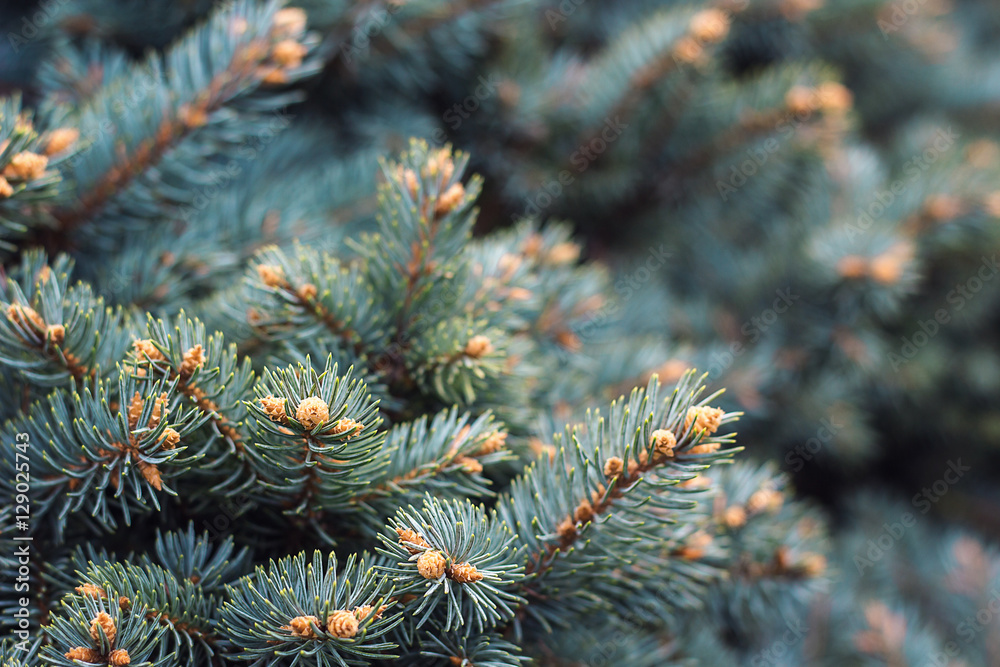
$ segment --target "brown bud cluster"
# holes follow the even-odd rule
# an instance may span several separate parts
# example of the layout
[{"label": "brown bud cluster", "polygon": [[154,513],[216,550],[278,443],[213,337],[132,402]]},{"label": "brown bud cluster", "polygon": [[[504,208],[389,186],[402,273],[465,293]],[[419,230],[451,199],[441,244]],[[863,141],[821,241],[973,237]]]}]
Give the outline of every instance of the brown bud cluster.
[{"label": "brown bud cluster", "polygon": [[29,306],[18,304],[12,304],[8,306],[6,313],[8,320],[20,327],[26,329],[32,329],[39,333],[45,331],[46,327],[45,323],[41,316],[35,310]]},{"label": "brown bud cluster", "polygon": [[721,518],[723,523],[728,527],[732,529],[739,528],[746,524],[747,516],[745,509],[742,507],[737,505],[733,505],[724,510]]},{"label": "brown bud cluster", "polygon": [[468,340],[464,350],[464,354],[471,358],[477,359],[493,351],[493,347],[489,338],[484,335],[477,335]]},{"label": "brown bud cluster", "polygon": [[274,62],[283,67],[290,68],[294,68],[300,66],[304,57],[307,52],[307,48],[302,44],[293,39],[287,39],[279,42],[274,46],[271,53],[271,57]]},{"label": "brown bud cluster", "polygon": [[109,667],[124,667],[130,664],[131,659],[129,653],[124,649],[116,649],[111,651],[108,657],[108,661]]},{"label": "brown bud cluster", "polygon": [[435,206],[435,215],[440,218],[449,213],[456,208],[465,196],[464,186],[460,183],[455,183],[439,196]]},{"label": "brown bud cluster", "polygon": [[302,400],[299,404],[296,410],[296,419],[301,423],[303,427],[310,430],[326,422],[329,417],[329,406],[321,397],[311,396]]},{"label": "brown bud cluster", "polygon": [[283,629],[289,629],[293,636],[303,638],[312,638],[316,636],[313,626],[319,626],[319,619],[313,615],[297,616],[290,620],[288,626],[284,626]]},{"label": "brown bud cluster", "polygon": [[656,453],[662,456],[669,457],[673,456],[673,451],[677,442],[676,437],[673,432],[667,429],[657,429],[651,435],[651,443]]},{"label": "brown bud cluster", "polygon": [[257,266],[258,275],[263,283],[269,287],[279,287],[285,285],[284,271],[280,266],[274,265],[261,264]]},{"label": "brown bud cluster", "polygon": [[146,361],[147,359],[151,361],[160,361],[166,359],[160,351],[153,343],[150,339],[140,339],[133,342],[133,347],[140,361]]},{"label": "brown bud cluster", "polygon": [[279,398],[269,395],[258,399],[263,409],[271,421],[284,424],[287,423],[288,419],[285,407],[286,402],[284,398]]},{"label": "brown bud cluster", "polygon": [[622,459],[618,457],[611,457],[605,461],[603,470],[605,477],[611,478],[618,477],[624,469],[624,467]]},{"label": "brown bud cluster", "polygon": [[502,449],[506,446],[507,432],[501,431],[493,431],[482,443],[479,447],[476,453],[479,456],[487,455],[498,451]]},{"label": "brown bud cluster", "polygon": [[103,662],[103,657],[100,651],[96,649],[88,647],[76,647],[65,653],[64,656],[69,659],[92,663],[98,663]]},{"label": "brown bud cluster", "polygon": [[[409,529],[396,528],[396,530],[399,540],[410,553],[413,554],[420,552],[422,547],[426,548],[430,546],[419,534]],[[409,546],[411,544],[416,546]]]},{"label": "brown bud cluster", "polygon": [[180,435],[175,429],[167,427],[163,433],[160,442],[162,449],[171,450],[176,447],[180,440]]},{"label": "brown bud cluster", "polygon": [[362,431],[364,426],[361,422],[348,418],[340,418],[335,424],[331,432],[333,434],[337,434],[337,435],[346,433],[346,439],[350,439]]},{"label": "brown bud cluster", "polygon": [[105,598],[106,594],[103,589],[90,583],[86,583],[75,588],[75,591],[81,595],[88,596],[94,598]]},{"label": "brown bud cluster", "polygon": [[354,612],[346,610],[336,610],[328,617],[327,626],[327,631],[332,635],[338,638],[343,639],[353,638],[357,634],[359,626],[358,618]]},{"label": "brown bud cluster", "polygon": [[113,645],[117,634],[117,629],[113,619],[107,613],[102,611],[92,620],[90,627],[90,636],[95,643],[100,643],[101,629],[109,643]]},{"label": "brown bud cluster", "polygon": [[730,21],[728,15],[721,10],[713,8],[696,13],[689,24],[691,35],[702,42],[715,43],[722,39],[728,34]]},{"label": "brown bud cluster", "polygon": [[185,376],[189,376],[198,368],[204,364],[205,359],[202,344],[197,344],[184,353],[182,362],[179,371],[180,375]]},{"label": "brown bud cluster", "polygon": [[43,176],[48,164],[48,157],[28,151],[23,151],[13,156],[8,164],[4,169],[2,175],[8,179],[15,180],[28,181],[35,180]]},{"label": "brown bud cluster", "polygon": [[684,427],[687,431],[694,422],[694,430],[702,432],[706,435],[711,435],[715,433],[721,425],[722,419],[725,413],[722,409],[708,406],[694,406],[688,409],[685,419]]},{"label": "brown bud cluster", "polygon": [[51,132],[44,151],[46,155],[50,156],[61,152],[71,147],[79,139],[79,130],[72,128],[59,128]]},{"label": "brown bud cluster", "polygon": [[448,572],[449,577],[454,581],[458,583],[472,583],[477,582],[483,579],[484,575],[478,571],[476,567],[470,563],[465,562],[453,565]]},{"label": "brown bud cluster", "polygon": [[447,561],[443,553],[435,550],[427,550],[418,557],[417,562],[417,568],[420,575],[426,579],[438,579],[444,575],[447,567]]},{"label": "brown bud cluster", "polygon": [[376,610],[374,606],[370,605],[361,605],[363,606],[356,607],[353,612],[356,618],[360,621],[362,621],[373,615],[375,619],[381,619],[384,612],[389,607],[386,605],[382,605]]}]

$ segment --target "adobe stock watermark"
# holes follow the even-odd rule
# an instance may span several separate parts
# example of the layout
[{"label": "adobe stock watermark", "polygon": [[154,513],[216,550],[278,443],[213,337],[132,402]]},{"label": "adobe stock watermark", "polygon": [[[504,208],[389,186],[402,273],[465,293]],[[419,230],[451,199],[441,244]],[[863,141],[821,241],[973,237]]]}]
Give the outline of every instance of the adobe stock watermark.
[{"label": "adobe stock watermark", "polygon": [[40,0],[37,5],[37,10],[30,17],[26,15],[22,16],[20,28],[18,32],[9,31],[7,35],[8,41],[13,51],[17,53],[29,42],[37,37],[47,26],[60,17],[59,9],[70,1],[68,0]]},{"label": "adobe stock watermark", "polygon": [[939,129],[928,147],[919,155],[912,158],[902,165],[903,176],[893,181],[887,190],[880,190],[875,193],[874,200],[858,216],[856,225],[847,225],[846,230],[847,239],[851,241],[868,231],[876,220],[880,219],[907,187],[919,178],[921,174],[927,170],[946,152],[955,145],[960,135],[950,126],[945,129]]},{"label": "adobe stock watermark", "polygon": [[717,379],[742,355],[765,335],[778,320],[780,316],[788,311],[801,297],[797,294],[793,294],[790,287],[775,290],[776,296],[771,306],[743,323],[739,331],[745,340],[733,341],[724,352],[715,351],[708,361],[708,377],[713,380]]},{"label": "adobe stock watermark", "polygon": [[[581,144],[569,159],[577,174],[582,174],[620,137],[629,124],[622,122],[617,114],[614,118],[607,116],[604,120],[604,125],[593,137]],[[533,195],[526,197],[526,203],[522,213],[513,213],[510,217],[512,222],[536,216],[548,208],[563,194],[564,188],[575,182],[576,178],[570,170],[561,170],[555,179],[550,179]]]},{"label": "adobe stock watermark", "polygon": [[807,634],[809,629],[800,618],[786,619],[786,630],[782,635],[751,658],[750,663],[751,667],[766,667],[770,665],[777,665]]},{"label": "adobe stock watermark", "polygon": [[[637,605],[620,619],[626,625],[599,637],[600,642],[590,654],[589,658],[581,663],[585,667],[609,667],[623,665],[619,653],[621,649],[634,641],[635,636],[650,626],[656,626],[662,624],[662,612],[657,603],[671,604],[675,593],[667,584],[661,584],[652,595],[658,600],[645,599],[643,603]],[[595,638],[589,634],[580,641],[585,645],[589,644]]]},{"label": "adobe stock watermark", "polygon": [[786,453],[784,460],[785,463],[793,473],[800,472],[807,462],[811,462],[825,446],[830,443],[839,431],[843,428],[843,424],[837,424],[833,417],[820,419],[820,426],[815,435]]},{"label": "adobe stock watermark", "polygon": [[235,496],[224,499],[219,505],[219,512],[209,520],[203,520],[202,525],[210,541],[225,537],[232,528],[236,519],[242,515],[253,503],[252,499],[248,493],[241,493]]},{"label": "adobe stock watermark", "polygon": [[[474,113],[479,110],[483,102],[495,95],[503,80],[498,74],[491,74],[486,77],[479,75],[478,80],[479,84],[472,93],[459,102],[455,103],[442,115],[442,119],[452,131],[457,130]],[[448,136],[444,129],[439,127],[434,132],[431,137],[432,141],[438,145],[442,145],[447,142]]]},{"label": "adobe stock watermark", "polygon": [[779,133],[779,137],[770,137],[764,141],[762,146],[746,149],[747,158],[737,165],[732,165],[730,169],[730,177],[725,181],[716,179],[716,187],[723,202],[727,202],[730,197],[741,189],[749,182],[780,149],[783,144],[793,137],[797,129],[819,112],[818,109],[810,111],[790,111],[775,124],[774,131]]},{"label": "adobe stock watermark", "polygon": [[928,0],[899,0],[891,5],[891,7],[883,8],[879,13],[880,17],[877,21],[877,25],[885,40],[888,40],[890,34],[898,31],[907,22],[923,8],[927,5]]},{"label": "adobe stock watermark", "polygon": [[990,592],[990,596],[988,602],[977,610],[975,616],[968,616],[955,627],[955,634],[962,640],[962,644],[950,639],[942,646],[943,650],[932,654],[926,667],[946,667],[953,664],[952,660],[960,656],[964,646],[970,643],[991,624],[995,621],[1000,613],[1000,589],[994,587]]},{"label": "adobe stock watermark", "polygon": [[202,211],[221,193],[227,189],[246,168],[246,164],[253,160],[281,133],[290,126],[293,117],[284,109],[272,112],[272,116],[265,127],[256,133],[245,137],[235,151],[236,157],[231,158],[227,163],[213,170],[208,176],[204,185],[197,189],[189,203],[181,208],[178,215],[182,220],[189,222],[194,214]]},{"label": "adobe stock watermark", "polygon": [[[864,574],[865,570],[872,567],[886,555],[905,534],[907,529],[915,525],[918,517],[910,512],[904,512],[897,520],[891,523],[885,522],[879,535],[866,541],[867,550],[862,554],[855,554],[853,561],[860,575]],[[942,476],[913,496],[910,503],[923,515],[927,514],[971,468],[962,464],[960,459],[946,462],[948,466]]]},{"label": "adobe stock watermark", "polygon": [[1000,273],[1000,267],[996,253],[991,257],[983,256],[977,272],[963,283],[956,285],[945,297],[947,307],[938,308],[931,317],[925,320],[918,320],[917,328],[908,336],[901,336],[902,345],[897,353],[890,353],[888,358],[894,371],[898,372],[902,366],[908,363],[941,331],[942,327],[951,321],[952,313],[960,310]]},{"label": "adobe stock watermark", "polygon": [[[649,247],[645,261],[641,262],[639,266],[628,274],[618,279],[615,284],[615,291],[622,296],[618,299],[609,300],[600,308],[593,312],[586,315],[584,319],[573,323],[571,330],[578,340],[583,341],[590,339],[598,329],[608,324],[632,296],[651,280],[655,273],[662,268],[673,254],[665,249],[664,244],[660,244],[656,247]],[[569,355],[570,351],[560,347],[559,354]]]},{"label": "adobe stock watermark", "polygon": [[10,540],[13,547],[11,562],[17,564],[16,575],[13,579],[12,591],[20,595],[16,598],[10,597],[8,608],[13,608],[13,628],[10,632],[20,640],[13,643],[15,649],[25,652],[30,651],[31,625],[31,568],[33,557],[33,536],[29,534],[31,528],[32,514],[30,471],[30,434],[26,432],[16,433],[14,444],[16,465],[14,480],[15,495],[11,498],[16,530],[24,534],[15,534]]},{"label": "adobe stock watermark", "polygon": [[345,62],[350,65],[356,60],[367,58],[370,54],[370,48],[372,39],[377,36],[391,23],[393,16],[405,6],[406,2],[389,2],[382,6],[370,9],[363,22],[353,28],[350,39],[342,43],[340,50]]}]

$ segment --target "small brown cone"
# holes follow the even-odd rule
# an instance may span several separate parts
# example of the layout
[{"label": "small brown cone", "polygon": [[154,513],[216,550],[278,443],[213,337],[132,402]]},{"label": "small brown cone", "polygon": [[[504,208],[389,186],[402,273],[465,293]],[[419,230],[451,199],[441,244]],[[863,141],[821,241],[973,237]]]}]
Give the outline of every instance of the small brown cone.
[{"label": "small brown cone", "polygon": [[455,565],[449,570],[449,575],[452,580],[458,583],[473,583],[481,580],[485,577],[479,572],[475,566],[470,563],[460,563]]},{"label": "small brown cone", "polygon": [[297,616],[290,620],[288,625],[283,628],[290,630],[293,636],[303,638],[312,638],[316,636],[312,625],[319,626],[319,619],[313,615]]},{"label": "small brown cone", "polygon": [[663,456],[669,457],[673,455],[673,451],[677,442],[676,437],[672,431],[665,429],[657,429],[651,435],[651,442],[655,452]]},{"label": "small brown cone", "polygon": [[263,409],[270,420],[282,424],[287,423],[287,414],[285,408],[285,399],[269,395],[258,399]]},{"label": "small brown cone", "polygon": [[89,647],[76,647],[65,653],[64,656],[69,659],[92,663],[99,663],[103,661],[103,657],[99,650]]},{"label": "small brown cone", "polygon": [[706,406],[692,406],[688,411],[685,420],[685,429],[690,428],[693,421],[695,431],[701,431],[708,435],[714,434],[720,426],[722,418],[725,414],[723,410],[719,408]]},{"label": "small brown cone", "polygon": [[61,324],[51,324],[46,329],[46,338],[57,345],[61,344],[65,338],[65,327]]},{"label": "small brown cone", "polygon": [[50,156],[63,151],[72,146],[79,139],[79,131],[75,128],[59,128],[51,132],[45,148],[45,154]]},{"label": "small brown cone", "polygon": [[477,359],[493,351],[493,347],[489,338],[483,335],[476,335],[468,341],[464,349],[464,354],[471,358]]},{"label": "small brown cone", "polygon": [[275,265],[260,264],[257,268],[258,275],[264,284],[270,287],[276,287],[283,286],[285,282],[283,269],[279,266]]},{"label": "small brown cone", "polygon": [[[396,532],[400,542],[411,554],[418,553],[421,547],[429,547],[428,543],[417,533],[409,529],[396,528]],[[408,545],[410,544],[416,545],[416,547]]]},{"label": "small brown cone", "polygon": [[442,217],[454,210],[465,196],[464,186],[460,183],[455,183],[447,190],[440,195],[435,206],[435,213],[437,217]]},{"label": "small brown cone", "polygon": [[185,352],[179,371],[182,376],[189,376],[198,368],[204,364],[205,359],[202,344],[197,344]]},{"label": "small brown cone", "polygon": [[742,527],[746,524],[747,516],[745,509],[737,505],[728,507],[723,513],[722,518],[724,524],[728,527],[733,529]]},{"label": "small brown cone", "polygon": [[696,13],[689,24],[691,33],[697,40],[708,43],[714,43],[725,37],[729,31],[729,19],[726,13],[719,9],[713,8]]},{"label": "small brown cone", "polygon": [[11,304],[6,311],[7,317],[10,321],[24,328],[33,329],[38,332],[45,331],[46,327],[45,323],[41,316],[31,307],[20,304]]},{"label": "small brown cone", "polygon": [[606,460],[603,470],[605,477],[616,477],[620,475],[624,468],[622,459],[618,457],[612,457]]},{"label": "small brown cone", "polygon": [[18,180],[29,181],[37,179],[44,175],[48,162],[48,157],[28,151],[24,151],[15,155],[4,169],[3,174],[6,178]]},{"label": "small brown cone", "polygon": [[447,563],[445,556],[440,551],[432,550],[428,550],[421,554],[417,560],[417,566],[419,574],[426,579],[438,579],[445,574]]},{"label": "small brown cone", "polygon": [[106,593],[102,588],[90,583],[86,583],[75,588],[75,590],[78,594],[91,597],[96,599],[99,598],[106,598]]},{"label": "small brown cone", "polygon": [[117,634],[117,629],[113,620],[110,615],[102,611],[92,621],[90,627],[90,636],[95,643],[100,643],[100,630],[103,630],[104,634],[107,638],[108,642],[113,645]]},{"label": "small brown cone", "polygon": [[329,417],[329,406],[323,399],[315,396],[311,396],[302,400],[299,404],[296,410],[296,419],[301,423],[303,427],[310,430],[326,422]]},{"label": "small brown cone", "polygon": [[276,44],[272,50],[271,55],[274,62],[284,67],[293,68],[301,65],[303,58],[307,52],[307,48],[302,44],[292,39],[287,39]]},{"label": "small brown cone", "polygon": [[175,429],[167,427],[164,431],[160,440],[161,448],[165,450],[171,450],[176,447],[180,440],[180,435]]},{"label": "small brown cone", "polygon": [[331,434],[346,434],[347,439],[352,438],[363,430],[364,426],[361,422],[348,418],[343,418],[338,420],[331,431]]},{"label": "small brown cone", "polygon": [[346,610],[336,610],[328,617],[327,629],[330,634],[341,639],[346,639],[353,638],[357,633],[359,626],[359,622],[357,617],[354,612]]},{"label": "small brown cone", "polygon": [[116,649],[109,654],[108,659],[108,663],[110,667],[123,667],[130,664],[131,659],[129,653],[123,649]]},{"label": "small brown cone", "polygon": [[282,36],[299,34],[305,30],[307,23],[307,14],[303,9],[295,7],[288,7],[280,10],[275,13],[273,20],[272,29],[274,34]]},{"label": "small brown cone", "polygon": [[147,358],[152,361],[157,361],[165,359],[163,355],[150,339],[140,339],[133,342],[133,347],[140,361],[145,361]]}]

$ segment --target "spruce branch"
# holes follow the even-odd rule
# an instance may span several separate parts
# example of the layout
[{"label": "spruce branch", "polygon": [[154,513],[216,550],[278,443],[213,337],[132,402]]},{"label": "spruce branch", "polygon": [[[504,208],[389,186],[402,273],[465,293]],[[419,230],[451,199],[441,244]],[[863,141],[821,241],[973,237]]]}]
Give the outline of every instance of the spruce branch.
[{"label": "spruce branch", "polygon": [[478,498],[493,496],[489,480],[482,474],[485,468],[508,460],[512,456],[506,448],[506,434],[487,412],[473,420],[469,414],[461,414],[456,407],[434,415],[430,421],[426,415],[415,421],[398,425],[389,430],[380,454],[388,463],[362,492],[350,501],[373,513],[372,531],[381,531],[385,521],[397,508],[415,503],[427,492],[437,497]]},{"label": "spruce branch", "polygon": [[42,647],[41,653],[47,663],[61,667],[78,667],[81,663],[102,664],[108,667],[158,667],[170,664],[170,658],[160,653],[154,656],[169,628],[148,617],[146,607],[139,601],[132,601],[124,606],[118,601],[85,592],[81,594],[70,594],[61,601],[59,611],[53,615],[45,631],[50,643]]},{"label": "spruce branch", "polygon": [[26,645],[19,645],[13,638],[5,637],[0,640],[0,665],[7,667],[32,667],[37,664],[39,650],[41,646],[41,637]]},{"label": "spruce branch", "polygon": [[392,590],[386,577],[380,576],[362,559],[350,556],[340,571],[334,553],[326,558],[317,550],[308,563],[306,553],[270,562],[269,567],[258,566],[254,573],[227,587],[228,599],[223,605],[221,628],[232,643],[242,649],[234,658],[257,666],[310,664],[325,667],[369,664],[370,660],[391,659],[396,645],[383,639],[401,620],[399,613],[387,613],[392,604],[389,600]]},{"label": "spruce branch", "polygon": [[481,179],[474,177],[466,185],[460,181],[469,158],[461,153],[453,153],[450,146],[432,151],[425,142],[413,140],[408,152],[401,155],[398,162],[381,164],[385,181],[379,188],[378,238],[363,235],[353,248],[365,259],[370,282],[386,304],[394,304],[396,341],[407,339],[409,329],[414,323],[415,311],[421,310],[439,294],[449,280],[454,279],[454,259],[463,257],[463,246],[469,239],[476,213],[472,205],[481,188]]},{"label": "spruce branch", "polygon": [[33,405],[28,415],[4,426],[9,433],[26,432],[30,440],[43,450],[32,455],[37,457],[32,469],[39,471],[37,484],[44,496],[38,506],[41,514],[54,510],[60,532],[65,529],[67,514],[84,508],[104,526],[114,527],[119,511],[127,526],[131,521],[132,512],[158,509],[160,493],[177,495],[170,481],[187,470],[204,455],[204,447],[189,446],[187,436],[201,425],[206,417],[185,406],[173,383],[160,379],[137,377],[138,367],[119,365],[117,383],[100,380],[86,382],[81,389],[68,392],[59,390]]},{"label": "spruce branch", "polygon": [[31,110],[23,108],[21,96],[0,98],[0,255],[4,256],[15,253],[18,248],[17,241],[36,229],[50,227],[54,221],[44,213],[46,207],[65,202],[65,190],[60,171],[61,165],[74,155],[79,134],[73,127],[58,127],[47,130],[46,125],[56,121],[55,115],[48,117],[44,113],[38,119]]},{"label": "spruce branch", "polygon": [[219,652],[225,650],[224,643],[217,634],[216,628],[219,618],[220,596],[205,593],[201,587],[192,581],[179,579],[163,568],[151,563],[137,564],[106,562],[91,563],[85,572],[80,573],[81,585],[75,590],[79,595],[108,602],[108,607],[116,605],[125,613],[134,605],[141,604],[146,619],[168,629],[169,641],[161,640],[157,648],[160,656],[170,656],[189,664],[219,664]]},{"label": "spruce branch", "polygon": [[336,258],[326,253],[319,253],[303,246],[297,246],[294,253],[295,261],[290,261],[279,248],[265,248],[258,253],[251,266],[249,279],[252,299],[257,313],[251,323],[258,332],[271,338],[299,340],[323,335],[332,350],[342,349],[361,361],[367,355],[383,349],[388,343],[384,313],[378,307],[371,289],[355,265],[345,266]]},{"label": "spruce branch", "polygon": [[531,602],[525,611],[545,627],[571,618],[570,609],[580,610],[603,602],[572,583],[582,567],[614,569],[630,552],[630,545],[651,539],[651,527],[692,509],[696,504],[683,498],[685,491],[677,486],[714,463],[731,457],[738,449],[729,447],[734,434],[715,435],[720,426],[739,417],[705,404],[718,394],[700,398],[704,390],[692,371],[687,372],[670,395],[661,399],[658,379],[654,374],[645,389],[635,389],[628,398],[613,402],[607,417],[591,411],[582,425],[567,428],[565,435],[556,438],[555,456],[538,458],[513,484],[497,505],[500,517],[517,532],[519,549],[523,549],[526,575],[523,592]]},{"label": "spruce branch", "polygon": [[21,262],[10,275],[0,274],[0,306],[5,310],[0,319],[0,363],[15,369],[26,381],[39,387],[65,386],[71,381],[78,387],[113,371],[114,365],[124,355],[127,321],[121,309],[110,309],[85,282],[70,286],[70,276],[74,264],[67,256],[59,256],[51,265],[43,252],[32,250],[23,254]]},{"label": "spruce branch", "polygon": [[420,632],[415,643],[421,649],[401,657],[409,664],[430,667],[444,663],[461,667],[515,667],[526,663],[530,660],[528,656],[522,655],[520,648],[496,633],[488,633],[473,635],[459,632],[450,633],[438,628]]},{"label": "spruce branch", "polygon": [[381,421],[376,402],[367,391],[365,384],[353,376],[353,368],[340,375],[330,355],[322,373],[317,373],[311,364],[264,371],[260,382],[254,389],[257,399],[246,404],[255,423],[255,447],[247,451],[263,487],[289,513],[316,517],[321,510],[334,511],[348,506],[352,497],[370,482],[385,463],[377,455],[386,435],[377,429]]},{"label": "spruce branch", "polygon": [[[591,74],[578,80],[587,82],[587,87],[581,91],[587,115],[598,119],[596,127],[588,127],[579,137],[580,143],[600,134],[606,117],[631,116],[640,105],[647,105],[652,98],[649,90],[655,86],[669,89],[670,94],[680,100],[688,96],[693,84],[710,58],[707,52],[717,48],[728,34],[732,17],[729,12],[715,7],[709,7],[695,11],[685,8],[663,10],[622,34],[597,58],[587,65]],[[675,111],[668,115],[676,118],[679,114]],[[595,79],[603,85],[594,85]]]},{"label": "spruce branch", "polygon": [[399,509],[389,523],[395,534],[378,536],[383,545],[379,551],[389,557],[390,563],[378,569],[393,576],[398,593],[420,595],[406,609],[415,618],[418,629],[432,619],[448,632],[463,626],[474,632],[482,632],[512,618],[517,605],[524,601],[514,591],[523,574],[519,551],[513,546],[517,536],[494,514],[464,499],[445,501],[427,495],[420,509]]},{"label": "spruce branch", "polygon": [[[232,536],[213,543],[207,531],[196,535],[193,523],[186,530],[161,533],[158,529],[154,547],[158,563],[180,581],[186,581],[198,586],[205,594],[221,593],[224,586],[249,570],[251,555],[249,547],[236,548]],[[147,565],[153,565],[147,556],[145,560]]]},{"label": "spruce branch", "polygon": [[133,339],[131,358],[143,374],[163,378],[176,384],[177,391],[188,399],[213,425],[213,435],[224,440],[232,452],[241,456],[248,434],[244,423],[246,412],[241,401],[250,391],[254,378],[249,359],[239,359],[234,344],[226,345],[220,331],[208,336],[205,325],[198,320],[188,319],[183,311],[173,322],[147,317],[146,338]]},{"label": "spruce branch", "polygon": [[[237,128],[250,129],[268,107],[279,108],[295,97],[281,92],[259,92],[268,87],[282,86],[314,71],[315,63],[305,59],[315,40],[305,33],[304,21],[288,21],[273,1],[260,6],[241,0],[218,10],[209,20],[160,56],[152,55],[103,87],[79,112],[80,126],[85,136],[92,135],[97,145],[73,164],[72,178],[76,192],[76,203],[51,210],[62,233],[95,219],[121,216],[127,219],[151,217],[185,203],[182,185],[197,179],[192,169],[203,160],[199,146],[212,146],[217,151],[231,150],[239,141]],[[110,111],[121,116],[128,129],[124,143],[100,130]],[[155,112],[138,115],[126,102],[136,90],[155,97],[145,105]]]},{"label": "spruce branch", "polygon": [[476,321],[469,318],[456,318],[442,321],[413,338],[406,352],[405,361],[409,375],[425,394],[436,396],[443,403],[467,406],[475,402],[478,396],[488,392],[489,387],[498,384],[498,380],[506,371],[504,352],[506,342],[499,330],[487,328],[485,321]]}]

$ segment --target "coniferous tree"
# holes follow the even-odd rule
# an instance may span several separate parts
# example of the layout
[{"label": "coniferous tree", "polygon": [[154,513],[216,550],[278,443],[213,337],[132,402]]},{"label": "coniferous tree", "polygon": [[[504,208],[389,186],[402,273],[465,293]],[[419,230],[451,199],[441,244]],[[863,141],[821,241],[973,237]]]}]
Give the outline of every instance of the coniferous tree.
[{"label": "coniferous tree", "polygon": [[[810,665],[996,663],[990,623],[967,621],[990,609],[996,556],[973,531],[943,530],[924,508],[978,520],[993,495],[969,486],[958,454],[974,456],[977,475],[991,462],[998,355],[992,339],[998,233],[995,45],[1000,16],[990,2],[924,3],[747,0],[598,3],[438,0],[356,3],[310,1],[296,8],[260,1],[173,3],[86,2],[43,4],[7,29],[0,72],[18,91],[0,99],[0,457],[3,665],[728,664]],[[738,453],[731,424],[741,417],[740,445],[771,456],[829,499],[843,520],[831,543],[823,513],[792,494],[787,474]],[[854,480],[890,466],[907,491],[940,476],[949,483],[903,505],[877,494],[852,502]],[[616,271],[583,258],[627,250]],[[552,221],[569,218],[591,241]]]}]

